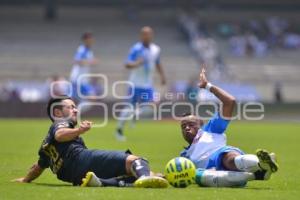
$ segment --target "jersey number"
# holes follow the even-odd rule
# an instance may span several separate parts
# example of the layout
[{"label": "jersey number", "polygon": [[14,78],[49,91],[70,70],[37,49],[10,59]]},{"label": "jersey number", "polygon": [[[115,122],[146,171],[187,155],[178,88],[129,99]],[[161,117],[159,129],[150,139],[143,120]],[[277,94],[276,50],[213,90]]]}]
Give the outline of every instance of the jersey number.
[{"label": "jersey number", "polygon": [[53,163],[52,169],[53,173],[55,173],[56,175],[57,172],[61,167],[63,163],[63,161],[59,156],[59,154],[56,149],[55,146],[51,145],[47,145],[44,149],[47,155],[51,158],[51,162]]}]

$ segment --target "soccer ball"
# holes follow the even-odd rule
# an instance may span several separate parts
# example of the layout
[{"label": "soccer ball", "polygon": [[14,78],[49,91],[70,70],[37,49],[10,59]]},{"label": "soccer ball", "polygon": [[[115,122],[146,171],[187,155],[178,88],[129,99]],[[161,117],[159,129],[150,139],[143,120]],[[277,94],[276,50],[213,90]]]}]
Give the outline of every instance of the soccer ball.
[{"label": "soccer ball", "polygon": [[168,181],[172,186],[177,187],[184,188],[193,183],[195,179],[196,169],[194,163],[190,160],[186,158],[182,157],[177,157],[169,161],[165,167],[165,176]]}]

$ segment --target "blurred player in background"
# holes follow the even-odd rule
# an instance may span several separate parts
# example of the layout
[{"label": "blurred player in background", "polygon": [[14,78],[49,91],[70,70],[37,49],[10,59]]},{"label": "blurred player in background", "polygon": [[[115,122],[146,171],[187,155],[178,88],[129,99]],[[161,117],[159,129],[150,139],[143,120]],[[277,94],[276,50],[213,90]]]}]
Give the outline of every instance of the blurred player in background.
[{"label": "blurred player in background", "polygon": [[116,134],[117,139],[123,141],[126,139],[123,133],[125,123],[129,116],[133,116],[133,118],[138,118],[138,116],[147,112],[153,112],[147,107],[138,107],[138,104],[141,103],[153,102],[153,78],[155,69],[157,69],[161,79],[161,84],[164,85],[166,84],[166,79],[162,67],[160,60],[160,47],[152,42],[153,38],[153,31],[151,27],[146,26],[141,29],[140,34],[140,41],[133,45],[131,49],[126,62],[125,67],[130,70],[129,81],[133,84],[132,88],[129,88],[129,94],[133,96],[130,101],[135,109],[133,110],[127,107],[124,108],[121,112],[117,127]]},{"label": "blurred player in background", "polygon": [[142,187],[163,188],[168,186],[167,181],[160,177],[156,176],[150,171],[148,162],[142,158],[131,154],[129,150],[125,152],[120,151],[88,150],[81,136],[89,131],[92,125],[91,121],[84,121],[80,122],[79,127],[76,127],[77,123],[77,115],[78,111],[76,105],[72,99],[62,95],[60,98],[53,98],[49,100],[47,107],[47,112],[50,119],[53,122],[39,150],[39,159],[29,170],[26,176],[16,179],[17,182],[28,183],[37,178],[42,174],[45,169],[50,167],[52,172],[57,175],[57,179],[72,183],[75,185],[101,187],[104,186],[110,186],[123,187],[127,186],[125,182],[132,183],[136,187]]},{"label": "blurred player in background", "polygon": [[80,86],[78,83],[78,79],[79,79],[81,75],[87,75],[91,73],[91,67],[97,65],[98,63],[98,59],[94,57],[94,54],[92,50],[92,46],[94,45],[95,41],[93,34],[90,32],[86,32],[84,33],[83,33],[81,38],[82,40],[82,44],[78,47],[76,52],[74,56],[74,63],[70,76],[70,80],[72,84],[73,90],[73,97],[76,99],[81,100],[78,93],[77,92],[77,88],[79,87],[82,94],[86,96],[92,95],[93,93],[89,78],[86,78],[82,79]]},{"label": "blurred player in background", "polygon": [[225,131],[230,121],[235,105],[235,98],[224,90],[208,82],[206,78],[204,68],[200,74],[200,80],[199,87],[204,88],[214,94],[217,98],[221,100],[222,104],[220,111],[215,114],[206,124],[197,116],[190,114],[186,114],[181,121],[181,127],[183,138],[187,141],[189,145],[180,155],[193,161],[198,169],[196,175],[196,183],[202,186],[221,187],[244,186],[248,181],[255,180],[267,180],[272,176],[270,175],[278,170],[278,166],[275,160],[275,153],[269,153],[265,150],[257,150],[256,155],[250,154],[244,154],[244,152],[238,148],[227,145]]}]

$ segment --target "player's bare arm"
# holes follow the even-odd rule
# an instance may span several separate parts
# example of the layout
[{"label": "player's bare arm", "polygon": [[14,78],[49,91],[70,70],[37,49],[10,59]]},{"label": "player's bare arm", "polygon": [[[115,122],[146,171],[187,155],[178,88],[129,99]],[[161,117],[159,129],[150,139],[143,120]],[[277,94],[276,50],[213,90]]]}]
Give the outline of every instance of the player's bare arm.
[{"label": "player's bare arm", "polygon": [[[220,88],[214,85],[213,84],[210,88],[210,92],[212,92],[222,103],[222,113],[221,113],[224,118],[231,118],[236,102],[235,103],[235,98],[227,92]],[[200,81],[199,86],[201,88],[206,88],[208,83],[208,81],[205,74],[205,69],[203,68],[200,73],[199,78]]]},{"label": "player's bare arm", "polygon": [[95,59],[84,59],[77,61],[76,60],[76,64],[81,65],[79,66],[92,65],[90,66],[97,65],[99,63],[98,59],[94,58]]},{"label": "player's bare arm", "polygon": [[160,76],[161,80],[161,84],[164,85],[166,84],[166,79],[164,71],[161,64],[159,62],[156,66],[156,68]]},{"label": "player's bare arm", "polygon": [[62,128],[57,130],[55,134],[55,140],[59,142],[65,142],[73,140],[79,136],[79,135],[83,134],[89,130],[91,128],[92,122],[86,121],[81,122],[81,123],[79,128],[73,128],[75,129],[69,128]]},{"label": "player's bare arm", "polygon": [[128,69],[131,69],[136,68],[140,66],[144,63],[144,59],[141,57],[139,58],[135,61],[134,62],[130,62],[126,63],[125,67]]},{"label": "player's bare arm", "polygon": [[27,175],[24,177],[18,178],[14,180],[11,180],[15,182],[25,183],[29,183],[33,180],[37,178],[43,173],[44,169],[45,168],[41,168],[36,162],[29,170]]}]

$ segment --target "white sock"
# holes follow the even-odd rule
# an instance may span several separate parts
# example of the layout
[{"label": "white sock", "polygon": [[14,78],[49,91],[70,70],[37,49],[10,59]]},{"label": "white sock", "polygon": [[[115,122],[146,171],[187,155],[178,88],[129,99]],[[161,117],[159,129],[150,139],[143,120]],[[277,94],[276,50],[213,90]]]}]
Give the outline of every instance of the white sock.
[{"label": "white sock", "polygon": [[123,129],[125,125],[126,121],[127,121],[133,118],[134,116],[134,110],[130,108],[126,107],[127,108],[124,108],[121,112],[119,117],[118,118],[119,122],[118,120],[118,125],[116,126],[120,129]]},{"label": "white sock", "polygon": [[259,162],[258,156],[250,154],[245,154],[247,155],[240,155],[236,157],[235,156],[234,162],[238,170],[239,169],[241,171],[250,172],[254,172],[261,169],[260,168],[258,164]]},{"label": "white sock", "polygon": [[242,187],[246,185],[247,181],[250,181],[255,179],[255,177],[253,173],[245,172],[223,171],[207,170],[197,169],[196,178],[196,183],[201,186],[212,187]]}]

